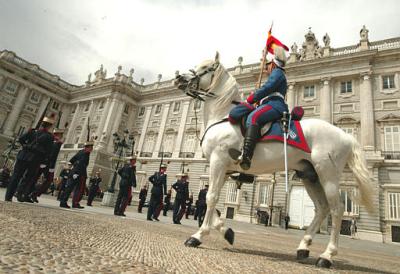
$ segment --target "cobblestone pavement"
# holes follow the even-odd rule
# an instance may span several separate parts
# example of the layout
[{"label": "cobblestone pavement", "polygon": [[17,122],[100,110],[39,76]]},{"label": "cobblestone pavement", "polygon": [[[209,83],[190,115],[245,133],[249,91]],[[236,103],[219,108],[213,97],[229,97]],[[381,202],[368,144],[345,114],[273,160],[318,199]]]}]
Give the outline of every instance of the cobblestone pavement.
[{"label": "cobblestone pavement", "polygon": [[[39,204],[0,202],[0,273],[177,273],[334,273],[338,272],[347,273],[351,272],[364,273],[398,273],[400,266],[398,246],[341,238],[344,243],[339,250],[339,255],[335,257],[334,265],[331,270],[319,269],[313,265],[318,256],[325,248],[327,237],[322,235],[317,237],[311,249],[310,258],[302,263],[296,262],[296,248],[301,237],[298,231],[285,231],[279,228],[266,228],[262,226],[229,221],[229,224],[236,232],[235,245],[231,246],[216,232],[211,233],[199,248],[184,247],[183,242],[196,231],[195,221],[191,220],[183,220],[183,225],[171,225],[171,217],[162,217],[160,222],[147,222],[144,214],[133,213],[134,209],[129,206],[126,218],[112,216],[112,208],[100,207],[97,202],[94,207],[81,210],[58,209],[56,201],[42,197]],[[5,193],[0,191],[1,199]]]}]

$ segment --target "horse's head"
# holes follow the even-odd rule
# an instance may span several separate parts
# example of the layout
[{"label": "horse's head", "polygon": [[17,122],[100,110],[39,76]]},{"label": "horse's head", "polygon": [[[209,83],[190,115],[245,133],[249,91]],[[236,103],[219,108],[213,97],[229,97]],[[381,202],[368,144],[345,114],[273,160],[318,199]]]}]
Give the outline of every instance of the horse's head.
[{"label": "horse's head", "polygon": [[216,70],[220,67],[219,57],[219,53],[217,52],[214,60],[208,60],[204,61],[197,66],[194,70],[190,70],[190,73],[180,75],[178,74],[175,79],[174,83],[178,88],[182,90],[188,95],[194,98],[204,101],[204,97],[212,97],[216,95],[210,91],[215,79],[214,78]]}]

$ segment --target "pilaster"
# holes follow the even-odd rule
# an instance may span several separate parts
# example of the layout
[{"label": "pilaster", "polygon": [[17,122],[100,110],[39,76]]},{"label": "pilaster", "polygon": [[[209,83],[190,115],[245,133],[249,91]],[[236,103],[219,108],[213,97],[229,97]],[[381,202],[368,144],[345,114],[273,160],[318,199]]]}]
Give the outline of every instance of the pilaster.
[{"label": "pilaster", "polygon": [[163,110],[159,132],[156,142],[155,149],[153,152],[153,157],[158,157],[158,153],[160,152],[160,149],[163,138],[164,133],[167,119],[169,111],[170,105],[170,103],[163,105]]},{"label": "pilaster", "polygon": [[7,118],[4,125],[4,134],[9,136],[13,136],[15,127],[20,114],[24,107],[25,102],[28,95],[29,91],[28,87],[21,87],[18,92],[15,102],[12,109]]},{"label": "pilaster", "polygon": [[142,151],[143,143],[144,145],[144,140],[146,136],[147,129],[149,124],[151,114],[153,106],[147,106],[146,108],[144,121],[143,125],[139,142],[137,149],[137,151]]},{"label": "pilaster", "polygon": [[183,107],[182,114],[180,124],[176,141],[174,148],[173,156],[171,157],[175,158],[178,158],[181,148],[183,138],[183,134],[185,129],[185,126],[188,114],[189,107],[190,101],[186,101],[183,103]]},{"label": "pilaster", "polygon": [[330,79],[328,78],[324,78],[320,80],[324,83],[321,91],[320,102],[320,118],[330,123],[332,122],[331,96],[330,89]]},{"label": "pilaster", "polygon": [[287,102],[289,109],[289,113],[292,110],[295,104],[295,92],[294,88],[295,86],[295,82],[289,82],[287,96]]},{"label": "pilaster", "polygon": [[373,97],[371,84],[370,77],[371,72],[361,74],[362,81],[361,85],[360,94],[360,111],[361,133],[361,143],[364,150],[374,150],[375,144],[375,135],[374,118],[374,114]]}]

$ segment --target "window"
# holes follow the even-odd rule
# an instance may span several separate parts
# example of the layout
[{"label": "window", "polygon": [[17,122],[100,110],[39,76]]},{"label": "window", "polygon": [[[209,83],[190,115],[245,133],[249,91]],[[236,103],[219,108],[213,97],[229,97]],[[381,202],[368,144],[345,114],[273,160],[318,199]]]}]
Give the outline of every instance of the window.
[{"label": "window", "polygon": [[272,185],[266,184],[260,184],[259,191],[259,197],[258,201],[259,205],[264,206],[268,206],[269,204],[269,202],[271,190]]},{"label": "window", "polygon": [[87,112],[89,110],[89,106],[90,104],[89,103],[85,105],[85,107],[84,111]]},{"label": "window", "polygon": [[306,86],[305,85],[304,90],[303,98],[311,98],[315,97],[315,86]]},{"label": "window", "polygon": [[194,110],[199,110],[201,107],[201,101],[200,100],[196,100],[194,103]]},{"label": "window", "polygon": [[185,139],[184,147],[183,152],[190,152],[194,153],[195,152],[196,140],[196,136],[194,132],[190,132],[192,133],[187,133]]},{"label": "window", "polygon": [[161,105],[157,105],[155,110],[155,114],[160,114],[161,112],[162,105],[161,107]]},{"label": "window", "polygon": [[229,203],[237,203],[238,194],[237,187],[235,182],[231,182],[227,184],[227,191],[226,202]]},{"label": "window", "polygon": [[385,149],[385,151],[400,151],[400,126],[385,126],[384,129]]},{"label": "window", "polygon": [[180,102],[176,102],[175,101],[174,106],[173,112],[179,112],[180,108]]},{"label": "window", "polygon": [[359,206],[354,202],[350,199],[356,194],[356,189],[354,188],[349,188],[347,189],[340,189],[340,192],[341,200],[344,204],[344,215],[347,216],[358,215],[359,213]]},{"label": "window", "polygon": [[383,76],[382,79],[383,89],[390,89],[395,88],[394,79],[394,75],[390,75],[386,76]]},{"label": "window", "polygon": [[104,107],[104,100],[103,100],[100,102],[99,109],[103,109]]},{"label": "window", "polygon": [[172,153],[173,151],[174,143],[175,137],[174,139],[175,134],[173,133],[167,133],[165,136],[165,138],[163,146],[163,152],[168,152]]},{"label": "window", "polygon": [[141,107],[139,110],[139,114],[138,115],[139,117],[143,116],[145,111],[145,107]]},{"label": "window", "polygon": [[126,104],[124,108],[124,113],[127,114],[129,113],[129,105]]},{"label": "window", "polygon": [[32,92],[30,97],[30,101],[34,102],[35,103],[39,102],[40,98],[40,95],[38,93],[34,92]]},{"label": "window", "polygon": [[143,152],[153,152],[153,151],[155,144],[156,135],[153,133],[146,135],[146,140],[143,148]]},{"label": "window", "polygon": [[352,83],[351,81],[347,81],[345,82],[341,82],[341,88],[340,92],[341,94],[352,93]]},{"label": "window", "polygon": [[389,219],[394,220],[400,220],[400,193],[390,192],[388,193],[389,211]]},{"label": "window", "polygon": [[18,85],[18,84],[14,82],[9,80],[5,86],[5,90],[10,93],[13,94],[16,92]]},{"label": "window", "polygon": [[353,136],[355,136],[355,132],[354,128],[341,128],[344,132],[349,134]]},{"label": "window", "polygon": [[54,110],[58,110],[60,105],[59,104],[58,102],[53,102],[52,107]]},{"label": "window", "polygon": [[78,107],[77,105],[75,106],[73,107],[75,108],[73,108],[71,113],[74,114],[76,111]]}]

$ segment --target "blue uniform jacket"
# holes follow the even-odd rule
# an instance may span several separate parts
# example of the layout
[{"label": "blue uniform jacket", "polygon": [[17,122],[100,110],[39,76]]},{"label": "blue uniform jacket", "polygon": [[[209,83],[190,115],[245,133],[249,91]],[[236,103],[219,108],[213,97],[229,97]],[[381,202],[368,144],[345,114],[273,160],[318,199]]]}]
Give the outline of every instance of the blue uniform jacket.
[{"label": "blue uniform jacket", "polygon": [[[249,103],[253,103],[261,101],[264,98],[270,95],[275,92],[279,93],[284,97],[286,96],[287,88],[287,81],[283,69],[279,68],[275,68],[271,73],[266,82],[257,90],[256,90],[254,94],[250,95],[247,100]],[[266,104],[270,105],[275,109],[282,113],[285,111],[288,111],[287,106],[284,100],[277,96],[272,96],[269,100],[265,100],[262,104]]]}]

